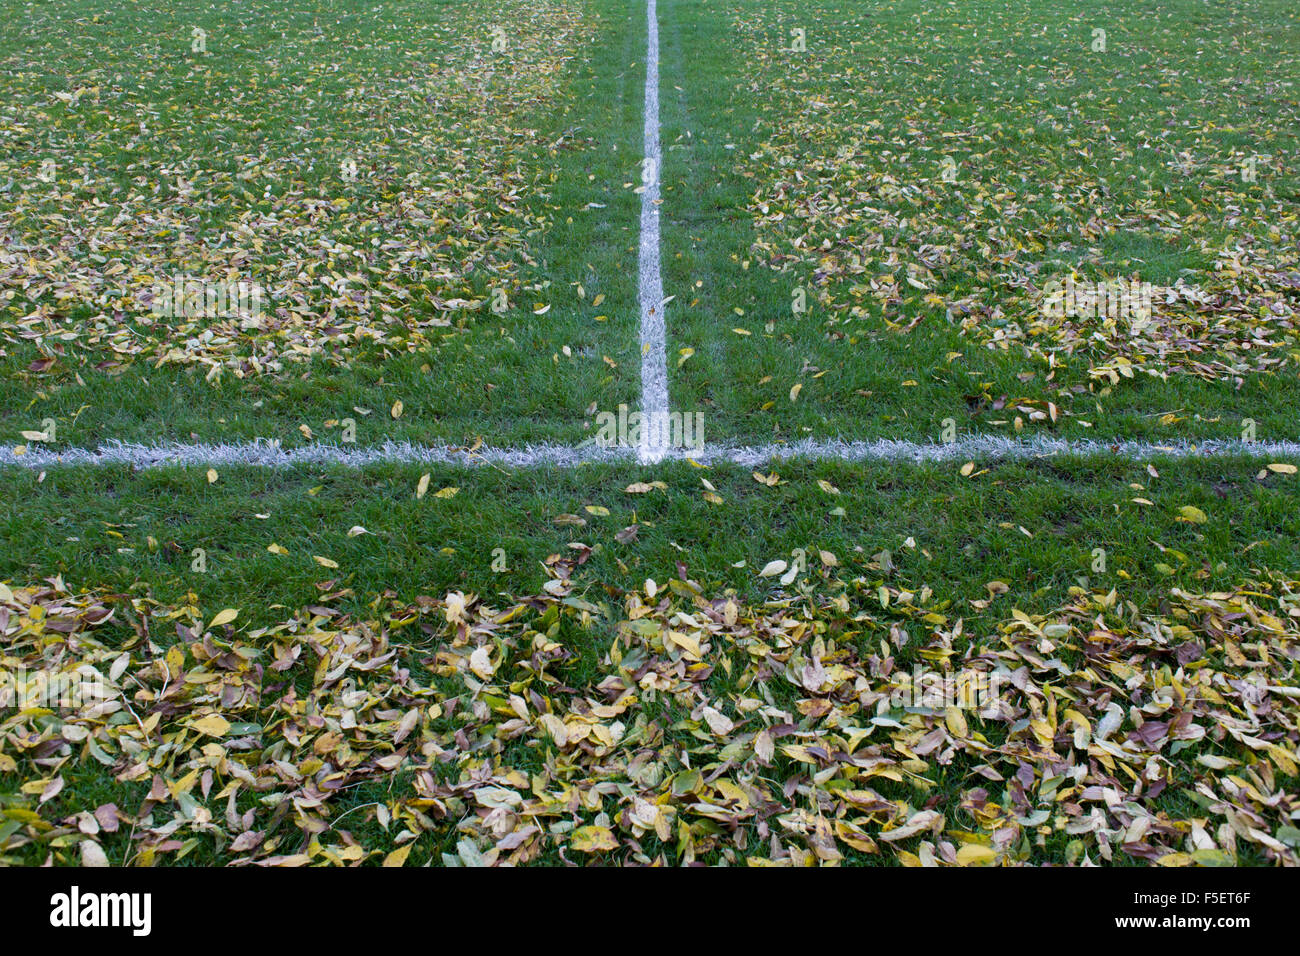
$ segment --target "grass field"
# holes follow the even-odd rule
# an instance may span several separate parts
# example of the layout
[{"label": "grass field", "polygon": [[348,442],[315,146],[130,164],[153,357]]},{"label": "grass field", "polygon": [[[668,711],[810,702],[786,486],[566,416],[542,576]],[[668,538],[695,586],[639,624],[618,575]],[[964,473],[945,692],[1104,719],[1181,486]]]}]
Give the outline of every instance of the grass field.
[{"label": "grass field", "polygon": [[[1237,436],[1246,417],[1271,436],[1295,434],[1290,412],[1300,391],[1296,318],[1300,295],[1297,237],[1300,143],[1294,78],[1300,51],[1300,21],[1292,4],[1267,0],[1246,4],[1119,2],[1098,10],[1080,3],[1025,0],[994,4],[779,2],[763,4],[682,4],[668,15],[671,54],[684,79],[665,113],[666,179],[686,196],[666,233],[670,291],[690,302],[676,345],[696,350],[674,381],[677,405],[708,408],[730,433],[759,438],[816,436],[937,440],[946,417],[962,432],[1050,432],[1076,437],[1140,437],[1154,441]],[[1072,276],[1083,282],[1133,281],[1153,286],[1153,313],[1145,320],[1042,315],[1044,285]],[[1094,51],[1094,30],[1105,30],[1105,51]]]},{"label": "grass field", "polygon": [[[636,401],[635,271],[626,264],[635,233],[641,78],[629,65],[644,44],[633,5],[587,10],[566,3],[394,3],[379,15],[357,3],[254,3],[198,18],[167,2],[132,2],[104,14],[96,4],[42,3],[0,39],[0,62],[11,90],[0,118],[0,204],[8,234],[0,275],[0,382],[6,438],[53,418],[66,442],[277,439],[289,444],[312,440],[352,417],[358,443],[392,440],[496,441],[580,440],[586,407]],[[208,283],[246,281],[266,289],[260,314],[154,316],[155,285],[173,286],[177,275]],[[192,52],[193,29],[205,30],[204,53]],[[493,52],[497,25],[506,49]],[[401,400],[403,419],[387,414]]]},{"label": "grass field", "polygon": [[[648,29],[641,0],[165,3],[0,2],[0,500],[0,862],[15,864],[348,865],[650,864],[787,865],[1294,865],[1300,861],[1300,461],[1239,443],[1300,439],[1300,235],[1300,18],[1286,2],[1012,1],[658,0],[660,164],[647,173],[643,144]],[[576,465],[343,463],[295,467],[24,464],[37,452],[141,443],[516,449],[590,443],[600,414],[643,403],[639,278],[643,185],[657,176],[670,407],[700,415],[710,447],[892,439],[934,446],[976,435],[1152,443],[1130,451],[853,462],[799,457],[746,467],[689,453],[655,464],[591,457]],[[1050,283],[1150,283],[1150,315],[1054,313]],[[1213,455],[1163,453],[1157,445],[1231,441]]]}]

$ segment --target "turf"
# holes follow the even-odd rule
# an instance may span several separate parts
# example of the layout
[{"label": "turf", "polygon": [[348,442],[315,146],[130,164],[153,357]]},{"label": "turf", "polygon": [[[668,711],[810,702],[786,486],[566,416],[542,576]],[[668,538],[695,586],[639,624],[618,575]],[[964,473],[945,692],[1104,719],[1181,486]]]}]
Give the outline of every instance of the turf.
[{"label": "turf", "polygon": [[[208,602],[246,605],[251,619],[310,602],[321,580],[348,587],[361,603],[390,587],[404,600],[453,588],[492,594],[537,594],[548,579],[547,560],[579,553],[592,580],[624,590],[675,576],[679,565],[703,583],[756,601],[784,588],[758,574],[770,562],[803,551],[809,572],[800,582],[815,588],[822,550],[852,569],[873,568],[884,551],[892,555],[890,577],[922,580],[955,604],[988,597],[985,584],[1004,580],[1027,610],[1054,606],[1079,581],[1119,583],[1147,598],[1176,586],[1224,587],[1253,569],[1291,566],[1298,532],[1296,476],[1272,473],[1255,460],[1143,461],[1101,458],[988,463],[963,476],[962,467],[790,462],[756,470],[727,466],[700,469],[686,463],[646,469],[600,464],[565,470],[380,466],[360,470],[221,469],[214,484],[205,470],[96,468],[0,473],[0,488],[12,506],[0,522],[0,579],[25,580],[57,572],[70,581],[102,583],[124,591],[142,587],[166,601],[199,591]],[[192,571],[194,549],[206,552],[205,572]],[[1105,573],[1095,574],[1096,548],[1105,552]],[[1187,518],[1187,506],[1204,512],[1204,523]],[[339,569],[323,569],[316,556],[338,563]]]},{"label": "turf", "polygon": [[[0,862],[129,864],[842,863],[1295,863],[1298,473],[1294,461],[1100,454],[937,462],[596,463],[567,468],[439,465],[0,468],[0,679],[23,668],[109,674],[122,690],[110,709],[0,708]],[[641,399],[637,270],[646,26],[639,0],[269,2],[191,11],[174,3],[1,2],[0,76],[0,443],[90,448],[112,441],[519,447],[590,440],[598,414]],[[1000,3],[659,0],[663,255],[671,408],[701,415],[709,444],[1038,435],[1108,441],[1293,440],[1300,383],[1296,60],[1300,27],[1293,4],[1028,1]],[[1160,289],[1151,323],[1045,314],[1048,281],[1146,280]],[[154,316],[153,284],[175,274],[264,284],[270,297],[261,315]],[[992,709],[895,704],[916,666],[944,672],[998,666],[1012,685]]]},{"label": "turf", "polygon": [[[638,5],[399,3],[374,11],[362,4],[260,3],[196,18],[167,3],[132,2],[103,13],[96,5],[62,2],[33,9],[15,3],[0,54],[11,89],[0,130],[0,189],[6,257],[0,269],[0,426],[8,440],[53,419],[62,442],[277,439],[289,445],[311,441],[352,418],[357,444],[397,440],[512,443],[582,440],[595,410],[637,401],[635,250],[644,25]],[[152,286],[180,274],[194,279],[255,281],[267,291],[259,326],[238,317],[154,318]],[[193,27],[207,30],[204,53],[190,51]],[[494,25],[505,31],[506,50],[492,51]],[[56,163],[52,183],[40,176],[44,160]],[[360,165],[352,180],[339,169],[347,160]],[[279,109],[287,90],[302,109]],[[259,38],[273,35],[278,43],[269,55]]]},{"label": "turf", "polygon": [[[11,863],[68,863],[101,853],[110,863],[438,864],[624,862],[1056,863],[1264,864],[1289,857],[1297,833],[1286,822],[1295,786],[1285,703],[1251,711],[1251,682],[1263,673],[1280,695],[1294,687],[1294,584],[1265,569],[1294,561],[1296,478],[1244,461],[1132,462],[1040,461],[981,470],[788,466],[779,474],[708,470],[714,502],[689,464],[658,469],[655,488],[630,469],[419,474],[409,469],[308,473],[250,470],[210,477],[198,471],[5,473],[4,493],[19,505],[3,524],[1,579],[50,583],[1,591],[11,664],[70,658],[131,674],[130,714],[23,709],[6,720],[29,740],[94,739],[86,758],[36,765],[39,749],[0,754],[3,857]],[[1025,668],[1002,714],[928,706],[862,708],[871,687],[907,688],[912,673],[1000,660]],[[1254,828],[1234,839],[1223,807],[1252,816]],[[1080,816],[1109,789],[1124,796],[1100,817]],[[939,739],[955,746],[940,761],[916,756]],[[100,581],[106,590],[82,595],[72,580]],[[771,754],[758,731],[769,723],[780,744]],[[797,567],[785,581],[768,564],[781,558]],[[216,806],[223,821],[205,825],[197,813]]]},{"label": "turf", "polygon": [[[1294,6],[1268,0],[1237,7],[1121,1],[1099,11],[1075,2],[845,4],[846,3],[665,4],[665,76],[675,77],[664,104],[666,289],[677,297],[670,354],[693,350],[673,377],[673,407],[702,411],[737,439],[882,437],[934,442],[949,420],[958,433],[1048,431],[1068,437],[1175,439],[1237,436],[1245,418],[1276,439],[1296,434],[1288,411],[1300,389],[1296,360],[1297,94],[1282,76],[1300,48]],[[1151,283],[1158,292],[1150,323],[1043,317],[1044,285],[1073,275],[1090,282],[1129,279]],[[1106,52],[1093,52],[1093,28],[1106,30]],[[943,180],[943,159],[952,159],[956,181]],[[805,51],[793,51],[795,29],[804,31]],[[1238,167],[1257,155],[1249,183]],[[1210,298],[1189,302],[1187,287]]]}]

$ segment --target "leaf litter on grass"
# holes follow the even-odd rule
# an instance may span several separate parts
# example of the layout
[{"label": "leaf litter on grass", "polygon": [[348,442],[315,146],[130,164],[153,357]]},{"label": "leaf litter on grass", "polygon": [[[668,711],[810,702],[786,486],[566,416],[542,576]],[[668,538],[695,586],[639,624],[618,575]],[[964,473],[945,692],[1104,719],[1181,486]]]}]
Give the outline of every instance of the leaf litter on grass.
[{"label": "leaf litter on grass", "polygon": [[[0,111],[0,259],[0,359],[21,347],[26,364],[13,372],[34,380],[68,377],[87,367],[114,371],[134,362],[201,367],[210,378],[277,372],[314,359],[346,364],[363,352],[417,352],[485,307],[492,288],[514,295],[523,288],[535,238],[552,224],[543,202],[549,173],[533,161],[564,144],[541,142],[534,123],[557,98],[563,72],[593,32],[579,5],[561,0],[456,4],[454,14],[434,17],[423,3],[392,4],[379,19],[324,29],[303,10],[266,4],[209,31],[204,53],[190,52],[188,20],[169,42],[158,23],[117,25],[116,41],[103,48],[96,30],[69,39],[63,30],[41,34],[48,56],[75,72],[55,76],[35,67],[31,48],[5,59],[8,93]],[[246,282],[265,290],[263,308],[225,308],[199,297],[179,315],[155,315],[155,298],[179,276],[205,284]],[[278,45],[249,54],[255,35],[277,33]],[[286,94],[305,115],[283,120]],[[38,175],[37,161],[52,163],[53,179]]]},{"label": "leaf litter on grass", "polygon": [[[757,237],[747,254],[806,290],[819,308],[795,321],[818,321],[828,341],[850,348],[878,328],[904,335],[919,327],[953,329],[987,349],[1022,356],[1040,375],[1022,403],[1043,409],[1087,384],[1101,390],[1140,376],[1184,375],[1233,382],[1250,373],[1278,373],[1300,359],[1300,208],[1296,194],[1300,115],[1294,98],[1265,94],[1282,62],[1296,63],[1296,48],[1229,12],[1211,25],[1190,25],[1180,11],[1107,9],[1110,55],[1089,53],[1094,11],[1069,2],[1045,20],[1041,4],[965,5],[949,10],[910,4],[880,12],[775,2],[733,13],[732,34],[743,53],[736,97],[759,114],[739,170],[754,183],[748,207]],[[1052,282],[1149,281],[1154,288],[1151,315],[1137,321],[1094,310],[1044,310],[1046,288]],[[1199,50],[1211,35],[1235,50],[1233,71],[1220,77]],[[815,20],[806,53],[791,51],[788,26]]]},{"label": "leaf litter on grass", "polygon": [[[146,865],[196,857],[230,865],[621,863],[835,864],[872,856],[907,865],[1097,864],[1133,860],[1171,866],[1298,862],[1296,764],[1300,757],[1300,581],[1267,571],[1231,590],[1195,594],[1176,588],[1147,605],[1076,587],[1065,605],[1046,615],[1025,614],[1003,598],[961,617],[929,592],[866,578],[838,579],[824,562],[817,596],[781,592],[752,607],[725,593],[709,597],[685,575],[629,593],[579,580],[581,557],[556,558],[545,593],[499,604],[460,591],[399,604],[388,591],[357,617],[338,608],[350,592],[323,581],[320,602],[258,627],[239,609],[203,609],[196,595],[173,607],[145,597],[72,589],[57,577],[29,586],[0,586],[0,661],[9,695],[0,718],[0,860],[69,864],[86,859]],[[66,708],[17,696],[13,675],[39,673],[97,680],[102,695]],[[128,797],[83,798],[77,782],[96,768]],[[999,678],[979,699],[954,693],[972,674]]]}]

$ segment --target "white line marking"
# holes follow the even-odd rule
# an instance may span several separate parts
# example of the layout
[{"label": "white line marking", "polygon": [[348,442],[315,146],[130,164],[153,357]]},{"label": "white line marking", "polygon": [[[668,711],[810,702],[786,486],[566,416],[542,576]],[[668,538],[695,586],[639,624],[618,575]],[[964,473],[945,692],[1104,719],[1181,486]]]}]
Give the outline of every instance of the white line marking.
[{"label": "white line marking", "polygon": [[1131,441],[1072,441],[1039,437],[1019,441],[998,436],[973,437],[950,443],[928,444],[892,440],[850,441],[804,439],[794,443],[757,446],[713,445],[697,451],[670,447],[664,302],[660,261],[660,166],[658,83],[659,54],[656,1],[647,0],[647,56],[644,113],[644,151],[639,260],[639,289],[643,423],[638,448],[544,444],[512,449],[483,448],[478,451],[397,443],[355,448],[323,444],[285,450],[276,439],[227,444],[136,444],[112,442],[97,449],[72,448],[57,450],[36,447],[19,456],[9,447],[0,447],[0,467],[44,468],[64,466],[128,466],[145,469],[172,466],[253,466],[279,468],[328,464],[354,468],[380,463],[442,464],[457,467],[499,466],[568,468],[599,463],[681,461],[690,460],[701,464],[730,463],[748,466],[798,459],[856,462],[886,461],[939,462],[958,460],[1011,460],[1059,456],[1094,456],[1134,460],[1194,457],[1300,458],[1300,442],[1207,441],[1166,444]]},{"label": "white line marking", "polygon": [[[393,443],[359,448],[324,444],[285,449],[277,441],[261,439],[246,443],[145,445],[113,442],[95,449],[48,449],[32,446],[22,455],[15,455],[11,447],[0,448],[0,468],[41,469],[64,466],[130,466],[134,468],[248,466],[280,468],[335,465],[353,469],[381,463],[436,464],[469,468],[485,466],[570,468],[588,465],[642,461],[640,448],[545,444],[513,448],[482,448],[472,453],[459,448]],[[757,446],[711,445],[700,451],[664,448],[660,460],[693,461],[702,464],[732,463],[752,467],[775,461],[826,460],[866,463],[874,461],[928,463],[1013,460],[1053,457],[1095,457],[1140,461],[1156,458],[1227,457],[1300,460],[1300,441],[1258,442],[1214,441],[1165,444],[1129,441],[1111,442],[1033,438],[1019,441],[997,436],[983,436],[946,443],[919,443],[889,440],[858,442],[805,440],[794,443]]]},{"label": "white line marking", "polygon": [[662,460],[668,452],[668,393],[664,299],[660,262],[660,155],[658,90],[659,82],[659,52],[656,1],[647,0],[647,53],[644,110],[644,157],[642,166],[641,221],[639,256],[639,286],[642,409],[643,419],[637,457],[641,463],[652,463]]}]

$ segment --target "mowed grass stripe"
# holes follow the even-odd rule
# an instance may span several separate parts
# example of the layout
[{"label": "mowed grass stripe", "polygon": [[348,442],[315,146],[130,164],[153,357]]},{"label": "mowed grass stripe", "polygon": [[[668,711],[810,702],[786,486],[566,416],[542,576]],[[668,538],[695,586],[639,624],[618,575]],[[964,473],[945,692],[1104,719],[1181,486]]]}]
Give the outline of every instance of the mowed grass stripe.
[{"label": "mowed grass stripe", "polygon": [[[959,432],[1159,441],[1234,437],[1250,418],[1263,438],[1295,439],[1297,285],[1296,101],[1273,88],[1278,63],[1294,59],[1295,10],[1267,0],[1243,12],[1205,7],[1191,17],[1138,0],[1097,11],[1079,2],[955,3],[939,9],[909,0],[884,7],[826,2],[691,6],[692,28],[668,40],[666,52],[683,63],[683,89],[665,115],[666,187],[692,198],[665,225],[666,280],[681,314],[671,350],[694,350],[674,376],[674,407],[704,410],[721,432],[744,444],[800,438],[936,440],[950,421]],[[1209,289],[1205,305],[1157,302],[1157,321],[1149,327],[1040,321],[1035,297],[1049,280],[1076,270],[1081,281],[1129,278]],[[1238,163],[1253,150],[1262,156],[1255,182],[1243,182]],[[1090,52],[1094,26],[1108,29],[1108,53]],[[1239,53],[1228,59],[1200,56],[1209,40]],[[956,161],[957,181],[943,181],[944,157]],[[795,30],[803,30],[806,51],[795,50]],[[1067,350],[1062,329],[1078,335]]]},{"label": "mowed grass stripe", "polygon": [[[78,45],[63,43],[56,24],[72,22],[84,9],[71,1],[43,9],[30,28],[54,33],[45,64],[34,64],[24,43],[0,48],[0,57],[23,78],[13,108],[20,124],[0,141],[0,174],[16,184],[0,201],[14,206],[15,247],[0,269],[26,269],[22,242],[49,254],[40,221],[76,220],[91,195],[111,188],[124,206],[134,177],[163,190],[154,205],[169,209],[177,183],[159,171],[165,166],[199,185],[189,204],[212,214],[192,226],[191,250],[218,244],[223,229],[319,193],[328,215],[303,227],[318,241],[304,266],[307,299],[287,302],[313,326],[347,328],[368,288],[372,312],[410,328],[378,342],[329,335],[305,360],[207,380],[211,365],[154,367],[152,357],[81,348],[92,337],[145,341],[156,333],[124,305],[98,316],[97,288],[71,282],[57,312],[44,305],[52,332],[36,340],[15,330],[33,308],[33,290],[0,290],[0,442],[53,420],[63,442],[276,439],[291,447],[340,436],[350,417],[358,445],[404,440],[509,443],[582,440],[591,409],[635,403],[638,392],[635,249],[644,17],[640,2],[392,4],[361,22],[329,5],[299,0],[291,4],[260,3],[208,24],[207,56],[190,55],[189,23],[168,14],[151,23],[149,3],[113,12],[101,26],[110,59],[92,70]],[[149,240],[97,220],[102,249],[69,251],[76,271],[135,269],[205,275],[194,255],[171,251],[175,237]],[[232,260],[253,279],[278,262],[276,226],[260,220]],[[245,70],[247,32],[266,22],[283,34],[279,55]],[[145,132],[110,105],[131,70]],[[495,260],[484,229],[508,238],[509,270]],[[37,178],[43,155],[58,158],[59,178],[47,185]],[[26,123],[47,97],[56,104],[43,131]],[[361,155],[361,175],[346,183],[337,167],[349,155]],[[480,180],[498,174],[515,185],[510,195],[493,195]],[[472,265],[463,273],[441,267],[450,248]],[[290,121],[295,102],[314,119],[307,133]],[[89,185],[68,182],[79,156],[90,171]],[[192,147],[164,162],[159,141]],[[194,124],[212,138],[202,147],[184,138]],[[464,72],[471,94],[442,94]],[[362,100],[393,120],[391,130],[376,124]],[[479,232],[458,236],[453,225],[472,216]],[[509,294],[505,313],[492,312],[494,290]],[[507,47],[494,52],[492,25],[502,26]],[[58,101],[64,83],[78,96],[75,107]],[[288,169],[270,162],[283,151],[296,157]],[[331,56],[343,69],[316,80]],[[258,143],[266,154],[244,181]],[[473,94],[477,114],[467,120],[464,99]],[[445,201],[418,192],[445,187]],[[271,94],[278,70],[288,79]],[[479,303],[458,311],[451,300]],[[239,116],[221,111],[238,101]]]},{"label": "mowed grass stripe", "polygon": [[[356,601],[389,586],[412,596],[455,589],[526,594],[541,590],[552,556],[581,556],[586,581],[625,588],[673,578],[679,563],[699,581],[755,599],[818,585],[815,573],[788,587],[757,573],[769,562],[801,550],[814,566],[823,550],[874,580],[885,572],[866,568],[881,551],[890,551],[895,569],[885,576],[934,588],[953,601],[986,598],[984,584],[1001,579],[1011,588],[1006,599],[1027,610],[1060,600],[1077,577],[1121,582],[1152,596],[1171,586],[1223,587],[1258,568],[1294,569],[1300,524],[1298,476],[1271,471],[1255,459],[1153,458],[1143,462],[1111,458],[986,462],[964,474],[961,465],[792,461],[758,468],[718,463],[703,470],[689,463],[664,461],[651,476],[632,462],[567,469],[486,467],[470,472],[440,464],[375,464],[363,470],[302,466],[285,469],[220,467],[212,481],[205,468],[134,470],[124,466],[0,471],[0,491],[8,505],[0,523],[0,580],[19,582],[57,573],[80,585],[152,592],[168,601],[200,587],[213,602],[258,608],[309,603],[317,582],[335,580],[354,590]],[[206,552],[206,573],[192,571],[195,548]],[[1091,570],[1099,547],[1107,553],[1104,575]]]}]

